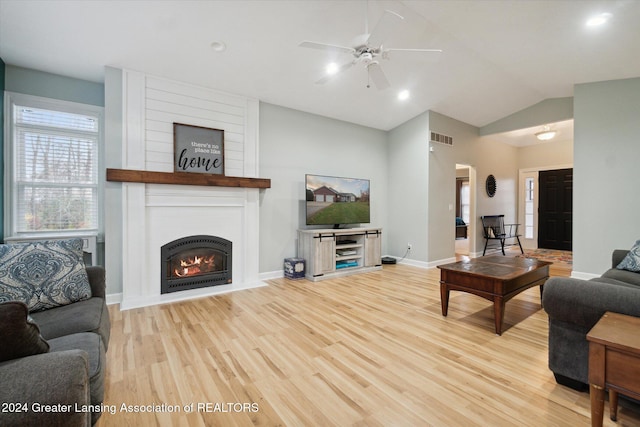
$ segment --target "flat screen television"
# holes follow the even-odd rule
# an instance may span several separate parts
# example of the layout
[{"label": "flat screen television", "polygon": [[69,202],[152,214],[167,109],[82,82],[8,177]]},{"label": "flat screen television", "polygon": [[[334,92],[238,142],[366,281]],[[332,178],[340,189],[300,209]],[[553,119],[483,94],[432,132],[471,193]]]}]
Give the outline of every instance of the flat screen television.
[{"label": "flat screen television", "polygon": [[370,223],[370,180],[362,179],[307,174],[305,178],[306,198],[306,225],[333,225],[336,229],[342,225],[366,223]]}]

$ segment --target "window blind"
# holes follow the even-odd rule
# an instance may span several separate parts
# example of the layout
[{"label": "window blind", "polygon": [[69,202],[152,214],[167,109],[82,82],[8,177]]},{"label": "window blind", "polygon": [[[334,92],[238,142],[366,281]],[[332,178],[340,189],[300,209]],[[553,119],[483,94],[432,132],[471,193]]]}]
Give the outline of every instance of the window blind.
[{"label": "window blind", "polygon": [[94,116],[14,105],[14,223],[16,233],[25,233],[42,231],[81,230],[96,230],[98,226],[98,163],[99,117]]}]

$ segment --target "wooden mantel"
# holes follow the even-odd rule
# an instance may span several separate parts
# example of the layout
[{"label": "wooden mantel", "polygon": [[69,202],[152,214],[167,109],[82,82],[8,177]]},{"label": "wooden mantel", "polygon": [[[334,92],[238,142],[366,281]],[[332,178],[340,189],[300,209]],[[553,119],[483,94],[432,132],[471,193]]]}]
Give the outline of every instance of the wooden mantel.
[{"label": "wooden mantel", "polygon": [[160,184],[192,185],[205,186],[241,187],[248,188],[270,188],[271,184],[270,179],[260,178],[233,177],[229,176],[179,172],[163,172],[136,170],[120,169],[114,169],[108,168],[106,172],[106,181]]}]

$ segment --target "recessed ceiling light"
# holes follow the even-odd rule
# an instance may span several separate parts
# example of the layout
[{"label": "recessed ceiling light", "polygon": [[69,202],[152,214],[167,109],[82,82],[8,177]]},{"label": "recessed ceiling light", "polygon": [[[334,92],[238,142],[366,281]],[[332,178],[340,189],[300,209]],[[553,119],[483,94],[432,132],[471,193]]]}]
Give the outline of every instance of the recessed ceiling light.
[{"label": "recessed ceiling light", "polygon": [[604,24],[612,17],[612,13],[602,13],[595,16],[594,16],[587,20],[586,25],[592,27],[599,26]]},{"label": "recessed ceiling light", "polygon": [[327,74],[332,75],[336,74],[338,71],[338,66],[336,63],[332,62],[333,63],[328,64],[326,68],[326,70]]},{"label": "recessed ceiling light", "polygon": [[398,99],[401,100],[405,100],[409,98],[410,94],[411,93],[407,90],[403,90],[398,93]]},{"label": "recessed ceiling light", "polygon": [[211,43],[211,47],[214,51],[219,52],[226,50],[226,45],[224,42],[220,41],[215,41]]}]

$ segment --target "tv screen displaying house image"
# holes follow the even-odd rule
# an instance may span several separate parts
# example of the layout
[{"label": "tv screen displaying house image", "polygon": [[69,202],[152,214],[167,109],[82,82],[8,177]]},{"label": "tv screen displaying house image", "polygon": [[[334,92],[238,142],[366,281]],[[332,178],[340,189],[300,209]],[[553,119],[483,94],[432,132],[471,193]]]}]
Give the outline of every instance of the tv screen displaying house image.
[{"label": "tv screen displaying house image", "polygon": [[306,191],[306,225],[332,225],[336,227],[347,224],[370,223],[370,181],[366,179],[326,176],[307,174],[305,179]]}]

